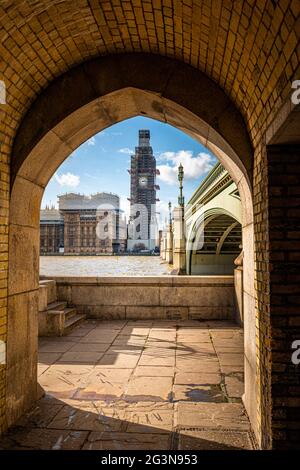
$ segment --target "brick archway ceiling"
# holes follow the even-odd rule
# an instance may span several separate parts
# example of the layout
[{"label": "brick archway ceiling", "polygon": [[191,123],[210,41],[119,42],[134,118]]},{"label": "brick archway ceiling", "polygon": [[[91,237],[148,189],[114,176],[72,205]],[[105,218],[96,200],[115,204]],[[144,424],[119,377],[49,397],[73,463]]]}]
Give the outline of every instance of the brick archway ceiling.
[{"label": "brick archway ceiling", "polygon": [[3,132],[2,152],[7,153],[18,126],[31,104],[38,95],[53,79],[78,64],[97,56],[124,52],[150,52],[179,59],[203,71],[224,89],[244,116],[254,144],[259,140],[261,131],[268,124],[267,119],[290,93],[290,81],[300,75],[299,18],[300,5],[298,0],[239,0],[187,0],[183,3],[179,0],[124,0],[120,1],[78,0],[59,0],[15,1],[3,0],[0,5],[1,30],[0,53],[0,78],[5,80],[7,88],[7,105],[0,109],[0,125]]}]

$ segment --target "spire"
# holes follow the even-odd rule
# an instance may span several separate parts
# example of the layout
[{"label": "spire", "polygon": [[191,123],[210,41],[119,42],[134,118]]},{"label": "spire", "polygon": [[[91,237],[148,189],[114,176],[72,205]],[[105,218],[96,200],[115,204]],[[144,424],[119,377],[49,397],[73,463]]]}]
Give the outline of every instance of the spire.
[{"label": "spire", "polygon": [[184,170],[182,165],[181,162],[178,168],[178,172],[179,188],[179,192],[178,203],[180,207],[184,207],[184,201],[183,190],[183,186]]}]

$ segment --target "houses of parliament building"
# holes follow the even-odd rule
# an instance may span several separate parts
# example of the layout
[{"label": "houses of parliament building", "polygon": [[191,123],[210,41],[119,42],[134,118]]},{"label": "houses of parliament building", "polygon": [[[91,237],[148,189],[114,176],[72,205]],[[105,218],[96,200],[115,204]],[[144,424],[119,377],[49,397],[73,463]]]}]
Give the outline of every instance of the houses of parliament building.
[{"label": "houses of parliament building", "polygon": [[100,192],[90,196],[73,193],[66,194],[58,197],[58,209],[51,207],[47,207],[40,212],[40,255],[53,254],[77,254],[94,255],[104,253],[108,254],[121,253],[126,250],[127,234],[126,221],[122,218],[122,214],[120,210],[120,200],[118,195],[111,193]]}]

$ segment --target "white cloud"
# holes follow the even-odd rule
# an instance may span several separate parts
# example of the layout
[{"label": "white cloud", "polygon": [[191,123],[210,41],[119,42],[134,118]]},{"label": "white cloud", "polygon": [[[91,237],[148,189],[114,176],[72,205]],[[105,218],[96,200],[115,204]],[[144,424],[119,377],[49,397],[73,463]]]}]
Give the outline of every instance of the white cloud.
[{"label": "white cloud", "polygon": [[80,177],[77,175],[76,175],[69,172],[68,173],[62,174],[61,175],[55,174],[54,176],[57,183],[61,186],[77,187],[80,183]]},{"label": "white cloud", "polygon": [[91,138],[86,141],[88,142],[86,142],[88,146],[94,146],[96,144],[96,140],[94,136],[92,137]]},{"label": "white cloud", "polygon": [[134,154],[134,151],[132,149],[125,147],[127,148],[122,148],[118,150],[118,152],[123,153],[129,155],[130,153],[130,155]]},{"label": "white cloud", "polygon": [[177,152],[164,152],[158,157],[158,161],[167,163],[157,166],[160,172],[159,179],[164,182],[171,185],[178,184],[178,167],[181,163],[184,168],[184,178],[187,180],[196,179],[211,170],[214,164],[212,157],[207,153],[200,153],[194,157],[192,151],[188,150],[181,150]]}]

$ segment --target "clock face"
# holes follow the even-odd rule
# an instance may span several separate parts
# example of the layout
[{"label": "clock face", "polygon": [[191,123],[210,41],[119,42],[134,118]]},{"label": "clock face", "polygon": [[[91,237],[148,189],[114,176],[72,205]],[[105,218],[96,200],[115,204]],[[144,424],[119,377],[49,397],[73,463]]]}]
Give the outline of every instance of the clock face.
[{"label": "clock face", "polygon": [[139,185],[144,188],[147,186],[147,178],[145,177],[140,177],[139,180]]}]

